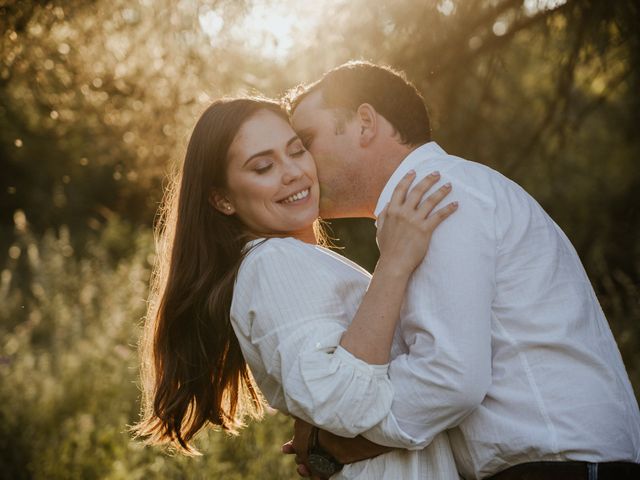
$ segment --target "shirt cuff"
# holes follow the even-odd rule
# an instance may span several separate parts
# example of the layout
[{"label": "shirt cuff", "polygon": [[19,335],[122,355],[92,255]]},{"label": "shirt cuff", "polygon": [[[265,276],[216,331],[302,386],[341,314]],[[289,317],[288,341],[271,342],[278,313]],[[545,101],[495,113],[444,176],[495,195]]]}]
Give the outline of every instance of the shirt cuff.
[{"label": "shirt cuff", "polygon": [[431,440],[419,439],[408,434],[400,427],[393,413],[389,412],[389,414],[379,423],[370,429],[361,434],[368,440],[379,445],[410,450],[420,450],[427,447]]},{"label": "shirt cuff", "polygon": [[373,427],[388,415],[393,401],[394,391],[387,372],[388,365],[371,365],[357,358],[338,344],[339,340],[330,347],[317,347],[298,356],[293,366],[283,378],[283,386],[287,408],[289,413],[317,426],[343,437],[354,437]]},{"label": "shirt cuff", "polygon": [[342,347],[343,346],[338,345],[333,353],[334,356],[353,368],[358,370],[367,375],[380,376],[387,376],[389,367],[389,363],[377,365],[368,363],[356,357],[347,350]]}]

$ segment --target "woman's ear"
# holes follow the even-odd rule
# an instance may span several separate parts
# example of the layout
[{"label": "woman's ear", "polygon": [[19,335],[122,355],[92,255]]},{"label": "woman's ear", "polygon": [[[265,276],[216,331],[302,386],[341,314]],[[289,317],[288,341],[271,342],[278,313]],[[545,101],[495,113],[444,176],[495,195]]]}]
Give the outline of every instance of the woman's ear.
[{"label": "woman's ear", "polygon": [[209,203],[217,210],[222,213],[226,215],[231,215],[235,213],[235,209],[232,204],[227,197],[217,190],[213,189],[209,196]]},{"label": "woman's ear", "polygon": [[358,124],[358,128],[360,129],[359,142],[361,147],[367,147],[373,140],[377,133],[377,122],[376,124],[377,116],[376,111],[373,106],[367,103],[363,103],[358,108],[356,112]]}]

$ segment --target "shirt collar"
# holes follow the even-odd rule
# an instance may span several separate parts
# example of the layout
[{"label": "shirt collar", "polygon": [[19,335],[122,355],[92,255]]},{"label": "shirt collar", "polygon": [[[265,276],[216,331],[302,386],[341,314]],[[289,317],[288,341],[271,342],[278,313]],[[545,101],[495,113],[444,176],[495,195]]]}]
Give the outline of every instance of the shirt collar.
[{"label": "shirt collar", "polygon": [[267,238],[254,238],[254,239],[247,241],[247,242],[242,249],[242,253],[247,253],[253,249],[255,247],[267,240]]},{"label": "shirt collar", "polygon": [[418,164],[426,158],[436,155],[446,155],[446,152],[434,141],[422,145],[414,150],[406,156],[398,166],[387,182],[380,195],[374,212],[376,219],[389,202],[396,186],[403,177],[410,169],[415,169]]}]

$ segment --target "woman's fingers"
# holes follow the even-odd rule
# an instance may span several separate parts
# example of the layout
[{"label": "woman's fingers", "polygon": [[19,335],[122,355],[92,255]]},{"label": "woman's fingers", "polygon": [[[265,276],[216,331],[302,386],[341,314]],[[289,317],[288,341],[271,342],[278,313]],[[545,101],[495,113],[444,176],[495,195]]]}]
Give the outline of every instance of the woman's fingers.
[{"label": "woman's fingers", "polygon": [[432,213],[427,219],[427,227],[432,230],[435,230],[436,227],[457,210],[458,206],[458,202],[452,202],[444,207]]},{"label": "woman's fingers", "polygon": [[402,178],[395,188],[391,197],[390,204],[395,205],[402,205],[405,201],[406,196],[410,186],[414,179],[416,174],[414,170],[411,170]]},{"label": "woman's fingers", "polygon": [[400,181],[400,185],[394,190],[393,197],[389,204],[385,207],[378,218],[378,242],[381,258],[394,259],[394,265],[404,272],[412,272],[423,259],[428,250],[432,234],[439,225],[457,210],[458,204],[454,202],[436,211],[433,210],[450,192],[453,187],[448,183],[428,193],[441,178],[437,171],[432,174],[422,179],[411,188],[411,183],[414,179],[414,175],[407,175]]},{"label": "woman's fingers", "polygon": [[448,182],[440,187],[433,193],[427,197],[427,198],[417,209],[421,218],[426,218],[433,210],[451,191],[452,187],[451,183]]},{"label": "woman's fingers", "polygon": [[418,182],[411,190],[406,197],[406,206],[409,208],[417,209],[422,199],[429,189],[438,182],[440,178],[440,174],[436,171],[431,173]]},{"label": "woman's fingers", "polygon": [[458,206],[458,202],[453,202],[435,212],[435,207],[453,190],[450,182],[443,185],[422,201],[426,194],[440,179],[439,171],[433,172],[422,179],[411,189],[411,185],[415,177],[415,171],[411,170],[403,177],[394,190],[391,200],[379,215],[378,219],[383,221],[388,214],[402,217],[425,230],[433,231],[436,227],[456,210]]}]

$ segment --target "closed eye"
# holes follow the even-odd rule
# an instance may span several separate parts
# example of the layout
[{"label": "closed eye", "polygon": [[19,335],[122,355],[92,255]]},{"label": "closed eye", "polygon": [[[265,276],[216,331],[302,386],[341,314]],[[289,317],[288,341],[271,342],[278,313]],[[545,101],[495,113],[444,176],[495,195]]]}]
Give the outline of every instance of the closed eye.
[{"label": "closed eye", "polygon": [[267,165],[256,168],[254,170],[256,173],[261,174],[265,173],[270,170],[273,164],[267,164]]},{"label": "closed eye", "polygon": [[305,149],[309,149],[311,145],[313,140],[313,136],[311,135],[304,135],[300,137],[302,143]]},{"label": "closed eye", "polygon": [[301,156],[305,154],[306,152],[307,151],[303,148],[290,154],[292,158],[293,157],[296,158]]}]

